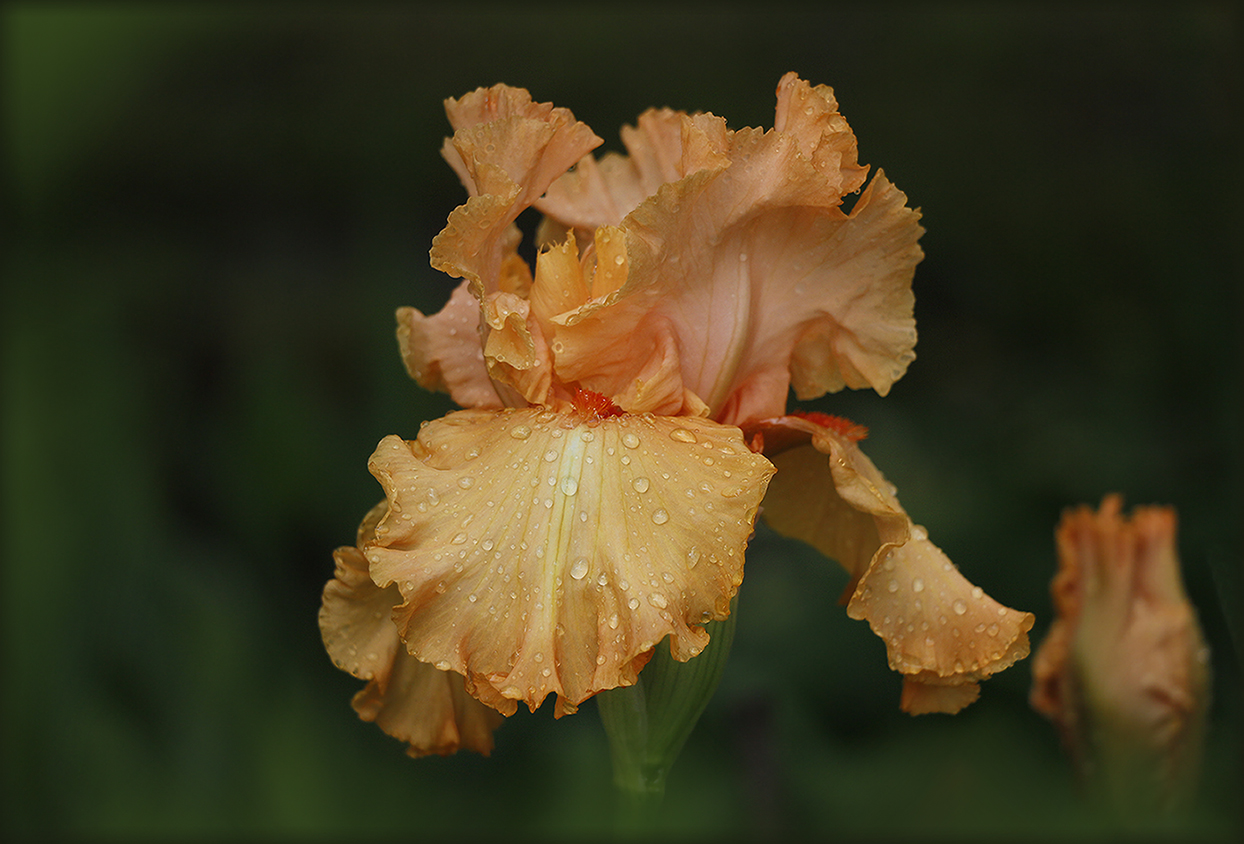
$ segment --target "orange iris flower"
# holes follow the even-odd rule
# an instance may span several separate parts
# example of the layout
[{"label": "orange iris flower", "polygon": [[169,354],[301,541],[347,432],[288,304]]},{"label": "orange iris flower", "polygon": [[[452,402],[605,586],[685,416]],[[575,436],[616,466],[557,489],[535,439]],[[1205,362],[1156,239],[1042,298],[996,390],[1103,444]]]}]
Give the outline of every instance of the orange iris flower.
[{"label": "orange iris flower", "polygon": [[[329,653],[338,666],[370,682],[354,701],[355,709],[410,745],[412,755],[492,748],[491,728],[521,702],[534,710],[552,692],[559,718],[599,691],[631,684],[663,638],[678,661],[694,658],[709,641],[704,623],[725,617],[743,577],[744,552],[762,503],[769,524],[838,560],[852,577],[844,598],[850,616],[865,619],[886,642],[891,666],[905,676],[902,707],[909,712],[956,711],[977,697],[978,681],[1026,656],[1032,616],[1002,607],[967,582],[898,504],[894,491],[857,445],[865,430],[835,416],[786,414],[788,392],[806,400],[850,386],[886,394],[914,358],[913,273],[920,258],[918,213],[880,171],[867,186],[853,134],[828,87],[812,87],[791,72],[779,81],[774,129],[730,131],[717,116],[650,109],[621,134],[629,155],[589,153],[602,141],[565,109],[534,102],[525,90],[499,85],[445,103],[454,132],[442,151],[470,194],[432,243],[431,265],[463,280],[439,314],[398,310],[398,338],[406,368],[419,385],[448,392],[464,409],[423,425],[415,441],[386,436],[369,462],[387,497],[361,528],[357,546],[338,549],[336,577],[326,586],[320,622]],[[533,206],[544,214],[535,273],[518,254],[517,215]],[[843,197],[864,188],[848,214]]]}]

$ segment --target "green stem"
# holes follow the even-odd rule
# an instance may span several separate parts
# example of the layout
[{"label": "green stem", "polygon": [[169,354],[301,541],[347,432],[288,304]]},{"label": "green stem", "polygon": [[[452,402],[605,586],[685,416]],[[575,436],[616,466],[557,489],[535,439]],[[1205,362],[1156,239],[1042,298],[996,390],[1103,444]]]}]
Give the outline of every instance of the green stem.
[{"label": "green stem", "polygon": [[634,685],[612,689],[597,695],[596,701],[610,744],[615,786],[618,791],[618,826],[623,833],[650,830],[663,800],[668,773],[720,681],[732,643],[737,613],[737,597],[727,619],[706,626],[711,638],[703,652],[685,664],[674,660],[667,646],[660,645]]}]

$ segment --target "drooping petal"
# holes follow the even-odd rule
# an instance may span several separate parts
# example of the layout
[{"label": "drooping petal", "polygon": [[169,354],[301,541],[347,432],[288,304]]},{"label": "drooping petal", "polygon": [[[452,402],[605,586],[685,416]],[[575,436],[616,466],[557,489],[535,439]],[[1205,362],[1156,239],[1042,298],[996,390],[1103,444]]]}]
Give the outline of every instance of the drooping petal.
[{"label": "drooping petal", "polygon": [[[978,682],[1026,657],[1033,615],[1004,607],[971,584],[900,507],[895,490],[860,449],[849,427],[822,424],[796,417],[768,420],[757,428],[767,447],[789,449],[771,456],[777,471],[765,500],[765,518],[777,532],[805,541],[840,563],[851,577],[843,596],[849,617],[868,621],[872,630],[885,641],[890,668],[904,675],[903,709],[914,714],[933,711],[954,712],[976,699]],[[832,484],[824,483],[827,468]]]},{"label": "drooping petal", "polygon": [[387,437],[374,454],[370,467],[385,489],[390,510],[366,550],[375,582],[400,588],[399,630],[412,656],[465,675],[472,695],[508,714],[520,699],[534,710],[551,691],[558,695],[556,714],[568,713],[599,690],[631,684],[659,641],[668,635],[674,657],[689,660],[707,644],[704,622],[725,616],[742,577],[743,552],[772,466],[747,449],[738,430],[703,420],[624,415],[602,418],[530,408],[495,412],[466,410],[425,425],[414,442]]},{"label": "drooping petal", "polygon": [[[397,588],[378,588],[368,572],[368,564],[358,547],[346,546],[334,551],[335,575],[325,586],[319,620],[325,647],[336,666],[368,682],[351,703],[362,719],[376,722],[386,733],[407,743],[410,756],[447,755],[465,748],[487,755],[493,747],[492,733],[502,716],[467,695],[461,674],[440,671],[411,657],[402,646],[391,614],[402,599]],[[383,502],[366,516],[359,529],[358,545],[373,541],[375,527],[388,508]]]},{"label": "drooping petal", "polygon": [[462,676],[454,672],[440,670],[411,656],[403,649],[398,649],[385,684],[373,680],[352,699],[352,706],[363,720],[376,723],[385,733],[407,743],[409,756],[450,755],[461,749],[472,750],[487,756],[494,747],[493,731],[503,722],[503,716],[466,693]]},{"label": "drooping petal", "polygon": [[480,336],[480,303],[469,291],[467,282],[463,282],[454,290],[445,308],[430,317],[413,308],[404,307],[397,310],[397,335],[403,362],[410,376],[425,389],[447,391],[458,405],[469,407],[502,407],[502,402],[486,368]]},{"label": "drooping petal", "polygon": [[729,168],[697,172],[660,188],[622,222],[629,275],[623,287],[564,316],[556,365],[567,379],[580,380],[611,396],[625,393],[636,363],[607,353],[619,345],[643,354],[663,332],[676,338],[682,389],[701,398],[714,418],[732,425],[781,414],[791,385],[803,399],[845,387],[871,387],[884,395],[914,357],[915,335],[911,281],[920,258],[918,212],[906,207],[906,197],[879,172],[848,215],[840,211],[842,180],[832,183],[800,151],[808,142],[802,135],[744,130],[730,134]]}]

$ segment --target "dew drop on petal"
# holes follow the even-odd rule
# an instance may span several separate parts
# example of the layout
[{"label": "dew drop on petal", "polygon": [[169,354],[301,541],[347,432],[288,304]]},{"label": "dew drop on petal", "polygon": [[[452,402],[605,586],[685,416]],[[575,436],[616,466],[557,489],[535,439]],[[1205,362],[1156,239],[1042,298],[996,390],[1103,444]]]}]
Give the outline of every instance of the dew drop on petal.
[{"label": "dew drop on petal", "polygon": [[587,558],[578,558],[570,570],[570,576],[576,580],[581,580],[586,576],[589,565]]},{"label": "dew drop on petal", "polygon": [[495,545],[493,540],[489,539],[485,539],[481,544],[482,550],[486,551],[491,551]]},{"label": "dew drop on petal", "polygon": [[670,438],[685,443],[693,443],[697,442],[697,437],[691,430],[680,427],[675,427],[669,434]]},{"label": "dew drop on petal", "polygon": [[654,523],[658,525],[662,525],[669,521],[669,515],[666,510],[659,508],[653,512],[651,518]]},{"label": "dew drop on petal", "polygon": [[632,449],[637,448],[640,443],[639,437],[635,434],[631,432],[627,432],[622,437],[622,441],[625,446]]},{"label": "dew drop on petal", "polygon": [[639,605],[639,600],[633,597],[628,601],[628,607],[633,610],[637,609]]},{"label": "dew drop on petal", "polygon": [[467,536],[465,532],[458,532],[451,540],[451,544],[458,545],[463,544],[467,541]]},{"label": "dew drop on petal", "polygon": [[668,605],[666,598],[660,593],[654,592],[649,594],[648,601],[651,605],[659,609],[665,609]]},{"label": "dew drop on petal", "polygon": [[686,556],[688,568],[694,568],[701,558],[701,552],[693,545],[687,552]]},{"label": "dew drop on petal", "polygon": [[956,599],[952,605],[954,612],[959,615],[965,614],[967,610],[967,606],[965,601],[961,599]]},{"label": "dew drop on petal", "polygon": [[470,476],[464,476],[457,481],[457,485],[464,490],[470,488],[474,483],[474,478]]},{"label": "dew drop on petal", "polygon": [[451,663],[445,660],[442,660],[435,663],[434,666],[437,669],[441,671],[446,671],[451,670],[452,666]]},{"label": "dew drop on petal", "polygon": [[892,579],[887,583],[887,590],[892,593],[897,592],[898,588],[898,582]]},{"label": "dew drop on petal", "polygon": [[924,587],[924,583],[922,579],[918,578],[913,579],[912,587],[913,591],[918,593],[923,591]]},{"label": "dew drop on petal", "polygon": [[637,477],[632,481],[632,485],[636,492],[643,493],[647,491],[650,487],[650,481],[645,477]]},{"label": "dew drop on petal", "polygon": [[577,482],[573,477],[567,477],[562,480],[560,486],[561,492],[566,495],[576,495],[578,487]]},{"label": "dew drop on petal", "polygon": [[531,435],[531,428],[525,425],[520,425],[510,429],[510,434],[514,439],[525,440]]}]

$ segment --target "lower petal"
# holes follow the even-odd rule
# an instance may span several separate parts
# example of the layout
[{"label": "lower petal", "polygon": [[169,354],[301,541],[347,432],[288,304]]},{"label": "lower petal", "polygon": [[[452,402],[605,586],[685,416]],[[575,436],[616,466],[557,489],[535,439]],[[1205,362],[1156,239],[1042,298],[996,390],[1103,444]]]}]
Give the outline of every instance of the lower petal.
[{"label": "lower petal", "polygon": [[[502,717],[466,694],[463,675],[438,670],[411,657],[402,646],[391,612],[401,599],[397,588],[380,589],[369,576],[367,563],[358,547],[349,546],[337,549],[335,577],[325,586],[319,621],[326,648],[337,667],[369,682],[351,703],[363,720],[373,721],[388,734],[407,743],[410,756],[448,755],[465,748],[488,755],[493,746],[492,734]],[[383,502],[365,516],[359,530],[358,545],[374,540],[374,528],[388,509]]]},{"label": "lower petal", "polygon": [[373,579],[380,585],[396,584],[402,599],[395,617],[409,652],[419,660],[466,675],[468,691],[508,715],[520,699],[534,710],[550,692],[557,693],[559,715],[601,690],[633,683],[653,648],[668,635],[675,658],[689,660],[708,643],[704,622],[725,617],[742,577],[743,555],[772,467],[746,447],[738,430],[701,419],[624,415],[603,418],[529,408],[497,411],[464,410],[423,426],[416,441],[386,437],[373,456],[370,467],[385,489],[390,510],[365,550]]}]

